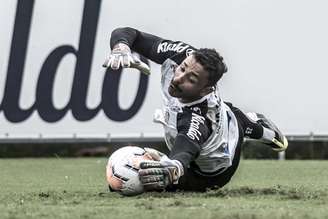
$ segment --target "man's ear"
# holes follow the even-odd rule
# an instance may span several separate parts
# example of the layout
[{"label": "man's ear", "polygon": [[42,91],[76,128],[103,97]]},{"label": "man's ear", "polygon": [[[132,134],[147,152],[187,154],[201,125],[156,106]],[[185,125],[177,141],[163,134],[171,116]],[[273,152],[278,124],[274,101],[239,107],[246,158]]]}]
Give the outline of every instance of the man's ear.
[{"label": "man's ear", "polygon": [[205,96],[210,93],[214,91],[214,88],[212,86],[208,86],[204,88],[203,88],[200,93],[202,97]]}]

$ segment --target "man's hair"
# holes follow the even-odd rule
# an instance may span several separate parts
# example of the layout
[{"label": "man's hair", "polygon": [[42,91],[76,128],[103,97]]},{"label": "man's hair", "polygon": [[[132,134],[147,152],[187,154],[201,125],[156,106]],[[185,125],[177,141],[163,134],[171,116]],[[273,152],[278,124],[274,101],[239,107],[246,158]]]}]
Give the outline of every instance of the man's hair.
[{"label": "man's hair", "polygon": [[202,48],[192,53],[198,63],[201,64],[204,69],[204,70],[208,72],[208,85],[211,86],[215,86],[225,72],[227,72],[227,67],[223,61],[223,57],[214,49]]}]

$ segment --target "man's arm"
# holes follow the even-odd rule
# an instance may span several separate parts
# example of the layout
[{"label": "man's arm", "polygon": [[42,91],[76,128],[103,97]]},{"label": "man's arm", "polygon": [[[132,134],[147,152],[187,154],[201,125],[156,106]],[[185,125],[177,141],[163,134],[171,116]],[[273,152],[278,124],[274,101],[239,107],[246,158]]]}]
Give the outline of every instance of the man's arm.
[{"label": "man's arm", "polygon": [[118,28],[113,31],[111,35],[110,44],[112,51],[118,43],[123,43],[127,45],[131,50],[136,52],[145,57],[159,64],[162,64],[161,60],[160,62],[160,57],[157,57],[156,51],[156,47],[161,41],[162,43],[163,39],[157,36],[142,32],[135,29],[128,27],[124,27],[126,28]]},{"label": "man's arm", "polygon": [[185,109],[184,112],[178,115],[178,125],[177,123],[178,134],[175,140],[175,143],[168,158],[166,156],[165,162],[161,160],[156,162],[144,162],[140,165],[141,169],[139,172],[140,178],[146,190],[164,189],[167,185],[178,183],[179,178],[187,171],[191,162],[197,158],[201,150],[201,145],[207,140],[211,133],[210,122],[203,116],[194,112],[190,109]]},{"label": "man's arm", "polygon": [[192,51],[196,49],[188,44],[179,41],[175,41],[164,39],[158,36],[143,32],[133,28],[127,27],[123,28],[118,28],[113,31],[111,35],[110,45],[112,50],[118,43],[123,43],[129,46],[132,50],[149,59],[161,65],[165,60],[174,56],[179,55],[184,56],[183,59]]},{"label": "man's arm", "polygon": [[198,156],[200,152],[202,144],[207,140],[211,133],[210,122],[206,118],[206,117],[202,115],[195,112],[188,108],[183,110],[183,112],[178,114],[177,128],[178,132],[174,145],[169,155],[169,158],[177,160],[181,162],[185,170],[189,167],[190,163],[195,160]]}]

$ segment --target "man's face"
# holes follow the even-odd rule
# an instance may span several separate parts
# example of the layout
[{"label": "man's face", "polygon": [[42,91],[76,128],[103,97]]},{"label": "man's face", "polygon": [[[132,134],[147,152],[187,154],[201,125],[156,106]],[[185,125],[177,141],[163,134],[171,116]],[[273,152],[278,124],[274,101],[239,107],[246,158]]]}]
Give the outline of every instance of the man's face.
[{"label": "man's face", "polygon": [[212,88],[208,86],[208,73],[204,70],[202,65],[198,63],[192,55],[186,58],[175,70],[174,76],[169,86],[168,91],[171,96],[178,98],[181,102],[185,103],[194,101],[204,96],[212,91]]}]

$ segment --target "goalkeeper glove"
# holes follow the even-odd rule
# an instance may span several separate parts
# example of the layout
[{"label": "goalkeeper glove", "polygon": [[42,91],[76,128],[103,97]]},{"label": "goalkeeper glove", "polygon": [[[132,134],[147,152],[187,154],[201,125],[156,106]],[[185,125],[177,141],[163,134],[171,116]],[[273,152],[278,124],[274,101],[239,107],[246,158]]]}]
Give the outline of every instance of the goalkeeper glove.
[{"label": "goalkeeper glove", "polygon": [[166,155],[163,155],[159,161],[144,161],[140,163],[139,177],[146,191],[163,190],[168,186],[174,184],[178,184],[179,179],[184,173],[183,167],[181,163],[177,160],[173,160],[169,159]]},{"label": "goalkeeper glove", "polygon": [[103,67],[107,68],[110,67],[115,70],[119,69],[120,67],[129,68],[135,68],[139,70],[143,73],[149,75],[150,73],[150,69],[148,65],[143,62],[138,58],[132,54],[130,49],[129,46],[123,43],[119,43],[114,46],[114,47],[111,53],[105,61],[103,65]]}]

